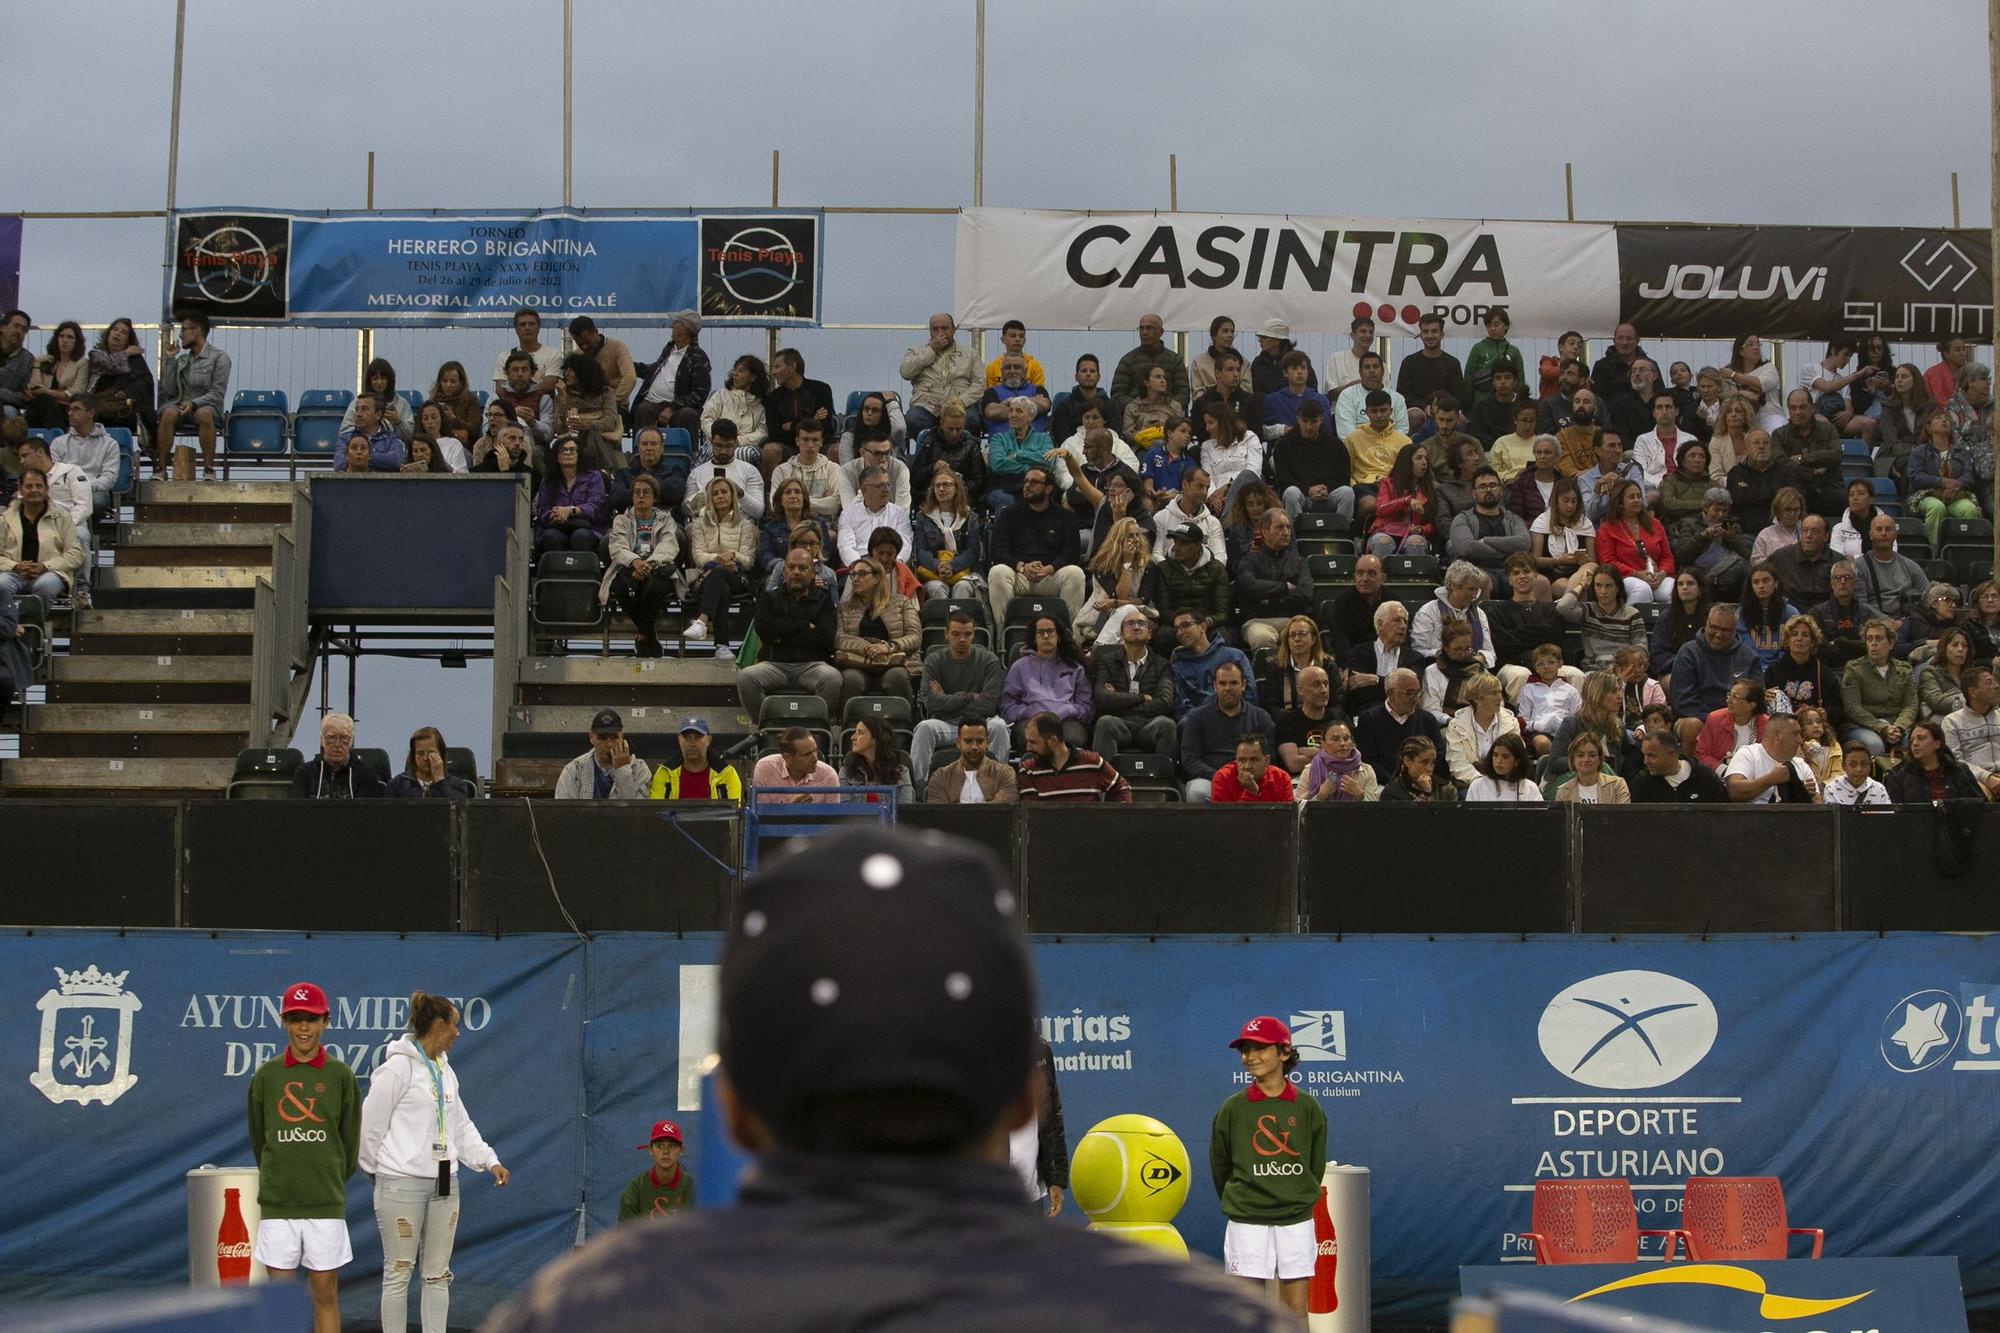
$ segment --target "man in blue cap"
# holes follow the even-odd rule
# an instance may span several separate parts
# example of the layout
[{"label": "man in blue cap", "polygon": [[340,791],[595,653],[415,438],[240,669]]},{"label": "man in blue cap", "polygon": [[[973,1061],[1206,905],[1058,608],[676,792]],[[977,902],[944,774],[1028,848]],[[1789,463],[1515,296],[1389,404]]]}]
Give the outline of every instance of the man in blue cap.
[{"label": "man in blue cap", "polygon": [[711,769],[707,760],[711,737],[710,726],[704,717],[692,715],[684,720],[679,733],[679,741],[683,762],[681,766],[656,770],[652,777],[649,792],[650,799],[676,801],[706,801],[725,800],[741,805],[741,779],[734,768]]},{"label": "man in blue cap", "polygon": [[755,1158],[735,1206],[672,1214],[644,1227],[625,1227],[552,1266],[488,1323],[493,1333],[546,1333],[650,1327],[759,1329],[769,1333],[831,1329],[1015,1329],[1280,1330],[1297,1322],[1254,1301],[1206,1263],[1188,1264],[1114,1238],[1047,1224],[1021,1206],[1021,1179],[1008,1166],[1008,1136],[1036,1115],[1034,979],[1014,894],[991,856],[973,843],[933,832],[861,829],[807,841],[807,850],[781,856],[749,883],[722,950],[718,999],[719,1103],[705,1113]]}]

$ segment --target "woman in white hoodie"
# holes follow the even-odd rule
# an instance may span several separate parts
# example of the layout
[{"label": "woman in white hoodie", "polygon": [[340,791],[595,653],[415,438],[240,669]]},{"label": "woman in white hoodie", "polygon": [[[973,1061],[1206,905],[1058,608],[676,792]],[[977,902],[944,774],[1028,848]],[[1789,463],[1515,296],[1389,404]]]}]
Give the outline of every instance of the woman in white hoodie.
[{"label": "woman in white hoodie", "polygon": [[422,1333],[447,1333],[450,1261],[459,1215],[459,1200],[454,1180],[459,1165],[490,1173],[498,1185],[507,1185],[509,1174],[466,1113],[448,1052],[459,1035],[459,1013],[448,1000],[418,991],[410,999],[410,1032],[391,1042],[371,1079],[362,1110],[359,1165],[374,1180],[374,1208],[382,1240],[384,1269],[379,1318],[384,1331],[407,1328],[407,1293],[412,1272],[422,1268],[420,1312]]}]

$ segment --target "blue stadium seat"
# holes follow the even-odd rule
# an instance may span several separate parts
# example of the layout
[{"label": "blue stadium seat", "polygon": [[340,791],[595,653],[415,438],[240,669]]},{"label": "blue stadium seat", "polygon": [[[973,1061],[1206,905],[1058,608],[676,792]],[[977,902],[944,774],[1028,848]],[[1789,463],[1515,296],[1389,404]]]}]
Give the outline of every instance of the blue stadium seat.
[{"label": "blue stadium seat", "polygon": [[693,443],[691,435],[686,429],[678,427],[665,427],[662,432],[662,453],[683,453],[691,456],[693,452]]},{"label": "blue stadium seat", "polygon": [[301,396],[298,407],[298,416],[333,414],[337,420],[354,401],[354,392],[342,389],[306,390]]},{"label": "blue stadium seat", "polygon": [[858,413],[863,400],[872,393],[880,392],[872,390],[858,390],[850,392],[847,399],[845,415],[848,419],[855,417]]},{"label": "blue stadium seat", "polygon": [[137,457],[136,441],[132,431],[124,427],[107,427],[106,431],[118,445],[120,456],[119,468],[113,490],[114,499],[128,494],[132,491]]},{"label": "blue stadium seat", "polygon": [[397,391],[397,396],[407,403],[412,419],[424,400],[424,394],[416,390],[406,389]]},{"label": "blue stadium seat", "polygon": [[1869,461],[1872,456],[1871,448],[1866,441],[1858,438],[1842,438],[1841,443],[1843,459],[1850,460]]},{"label": "blue stadium seat", "polygon": [[226,455],[234,457],[281,457],[287,453],[286,435],[289,412],[286,396],[282,391],[244,390],[235,395],[227,423],[224,448]]},{"label": "blue stadium seat", "polygon": [[46,445],[52,446],[54,440],[64,433],[63,429],[55,428],[31,428],[26,432],[29,438],[39,440]]},{"label": "blue stadium seat", "polygon": [[339,430],[340,416],[336,414],[301,415],[295,418],[293,444],[294,453],[302,458],[336,458],[340,452]]}]

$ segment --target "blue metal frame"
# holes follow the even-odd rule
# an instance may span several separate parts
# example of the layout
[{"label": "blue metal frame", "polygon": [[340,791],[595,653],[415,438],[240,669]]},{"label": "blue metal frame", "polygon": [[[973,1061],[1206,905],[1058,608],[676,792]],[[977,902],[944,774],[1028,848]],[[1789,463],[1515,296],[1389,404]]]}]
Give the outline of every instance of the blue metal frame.
[{"label": "blue metal frame", "polygon": [[[896,822],[898,791],[894,786],[769,786],[746,788],[742,811],[743,853],[741,863],[747,874],[757,868],[761,843],[767,838],[792,837],[815,837],[844,831],[866,821],[892,828]],[[768,795],[800,795],[833,796],[835,800],[765,805],[761,798]]]}]

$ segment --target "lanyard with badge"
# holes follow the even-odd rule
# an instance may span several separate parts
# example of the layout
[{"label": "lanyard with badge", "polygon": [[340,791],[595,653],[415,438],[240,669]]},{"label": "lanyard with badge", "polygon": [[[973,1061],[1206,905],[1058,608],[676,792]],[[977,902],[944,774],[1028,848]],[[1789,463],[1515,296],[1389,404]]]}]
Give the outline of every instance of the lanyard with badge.
[{"label": "lanyard with badge", "polygon": [[437,1197],[449,1197],[451,1190],[451,1165],[449,1160],[446,1130],[445,1101],[440,1067],[419,1044],[418,1048],[433,1083],[436,1118],[436,1132],[431,1148],[433,1158],[437,1163]]}]

